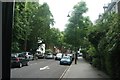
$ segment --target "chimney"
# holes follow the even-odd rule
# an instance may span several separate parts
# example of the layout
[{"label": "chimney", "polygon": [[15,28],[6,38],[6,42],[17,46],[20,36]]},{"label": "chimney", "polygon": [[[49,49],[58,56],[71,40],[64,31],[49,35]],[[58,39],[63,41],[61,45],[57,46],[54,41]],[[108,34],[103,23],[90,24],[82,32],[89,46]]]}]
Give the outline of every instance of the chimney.
[{"label": "chimney", "polygon": [[108,6],[104,4],[104,7],[103,5],[104,12],[107,10]]}]

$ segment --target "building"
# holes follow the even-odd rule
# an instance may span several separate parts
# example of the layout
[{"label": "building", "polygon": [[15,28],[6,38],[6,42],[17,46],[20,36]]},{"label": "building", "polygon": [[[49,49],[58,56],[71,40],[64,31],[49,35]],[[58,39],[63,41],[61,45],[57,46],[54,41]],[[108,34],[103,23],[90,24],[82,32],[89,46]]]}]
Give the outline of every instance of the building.
[{"label": "building", "polygon": [[105,5],[103,6],[105,14],[106,13],[110,13],[115,12],[116,13],[120,13],[120,0],[112,0],[110,1],[112,2],[107,5]]}]

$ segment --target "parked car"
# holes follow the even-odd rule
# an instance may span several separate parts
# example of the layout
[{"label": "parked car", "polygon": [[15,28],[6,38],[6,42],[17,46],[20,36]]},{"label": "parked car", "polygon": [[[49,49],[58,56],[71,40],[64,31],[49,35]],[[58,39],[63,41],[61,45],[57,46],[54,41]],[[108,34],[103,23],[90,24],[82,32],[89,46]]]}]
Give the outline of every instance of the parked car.
[{"label": "parked car", "polygon": [[74,58],[74,55],[72,53],[68,53],[70,54],[67,54],[68,57],[69,55],[72,60],[73,62]]},{"label": "parked car", "polygon": [[42,53],[39,51],[38,51],[35,53],[39,59],[42,58],[46,57],[45,56],[44,53]]},{"label": "parked car", "polygon": [[22,54],[26,56],[27,59],[32,60],[34,59],[33,54],[29,52],[22,52]]},{"label": "parked car", "polygon": [[83,55],[82,53],[79,53],[79,57]]},{"label": "parked car", "polygon": [[63,57],[60,61],[60,65],[65,64],[70,65],[72,62],[72,58],[71,60],[70,56],[63,56]]},{"label": "parked car", "polygon": [[19,67],[20,68],[25,65],[26,66],[30,65],[29,64],[29,59],[27,59],[25,55],[21,53],[13,53],[15,54],[11,54],[11,67]]},{"label": "parked car", "polygon": [[51,53],[47,53],[45,57],[47,59],[54,59],[54,55]]},{"label": "parked car", "polygon": [[60,59],[64,56],[63,55],[62,53],[57,53],[55,59],[56,60],[62,60]]},{"label": "parked car", "polygon": [[38,53],[35,53],[33,56],[34,60],[38,60]]}]

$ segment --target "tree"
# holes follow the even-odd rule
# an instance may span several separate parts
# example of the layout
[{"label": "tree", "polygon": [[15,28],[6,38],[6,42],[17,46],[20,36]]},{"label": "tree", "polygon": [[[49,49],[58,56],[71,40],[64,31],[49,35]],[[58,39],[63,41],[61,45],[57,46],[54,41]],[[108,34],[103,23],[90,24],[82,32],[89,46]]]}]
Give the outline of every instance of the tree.
[{"label": "tree", "polygon": [[[26,20],[24,19],[22,20],[23,16],[25,15],[23,14],[25,9],[25,3],[17,3],[16,1],[15,6],[14,19],[14,21],[12,29],[12,52],[15,52],[20,50],[20,46],[23,46],[19,43],[20,41],[21,40],[25,40],[24,34],[25,36],[25,32],[24,25],[23,27],[24,21],[23,20]],[[21,16],[20,14],[21,12]]]},{"label": "tree", "polygon": [[69,20],[69,22],[66,26],[65,33],[65,42],[71,45],[76,48],[79,48],[80,46],[84,46],[84,43],[83,43],[85,39],[87,36],[87,32],[88,26],[89,28],[92,24],[92,23],[89,19],[89,17],[85,17],[81,15],[85,13],[86,13],[88,9],[86,6],[86,3],[82,1],[80,2],[73,7],[73,11]]},{"label": "tree", "polygon": [[60,50],[63,45],[61,44],[63,44],[63,40],[64,36],[62,32],[57,28],[53,28],[55,27],[51,28],[50,27],[50,31],[47,41],[48,39],[47,43],[48,41],[49,46],[54,47],[52,48],[57,47],[58,47]]},{"label": "tree", "polygon": [[38,4],[40,3],[35,2],[29,3],[31,2],[20,3],[16,2],[15,5],[15,10],[14,21],[12,37],[12,52],[15,52],[27,50],[28,51],[32,49],[35,50],[38,46],[38,40],[42,40],[47,43],[47,40],[50,29],[50,25],[53,25],[54,24],[54,20],[52,14],[49,9],[49,7],[47,3],[45,3],[42,5]]},{"label": "tree", "polygon": [[[119,78],[120,74],[120,70],[119,65],[120,67],[119,63],[120,64],[118,55],[119,55],[118,52],[120,51],[119,47],[120,49],[120,42],[119,44],[120,40],[119,38],[120,36],[120,22],[119,24],[120,20],[120,16],[117,14],[111,13],[113,14],[107,15],[109,14],[103,14],[102,18],[98,20],[97,20],[96,24],[93,28],[93,31],[89,32],[91,34],[87,35],[89,36],[88,38],[91,43],[94,47],[96,51],[95,55],[99,55],[93,60],[96,61],[96,64],[98,68],[103,70],[110,75],[110,77],[117,79],[116,78],[120,79]],[[93,63],[94,65],[94,62]]]}]

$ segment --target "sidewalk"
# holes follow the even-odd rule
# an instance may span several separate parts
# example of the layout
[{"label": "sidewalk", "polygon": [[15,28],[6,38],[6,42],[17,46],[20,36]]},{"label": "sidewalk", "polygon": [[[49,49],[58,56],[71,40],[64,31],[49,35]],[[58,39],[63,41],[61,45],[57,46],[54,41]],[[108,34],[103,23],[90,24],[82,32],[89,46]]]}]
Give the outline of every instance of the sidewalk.
[{"label": "sidewalk", "polygon": [[73,60],[73,62],[69,68],[66,73],[63,77],[64,78],[109,78],[106,74],[101,71],[98,70],[91,65],[87,62],[81,57],[79,57],[76,65],[74,62]]}]

